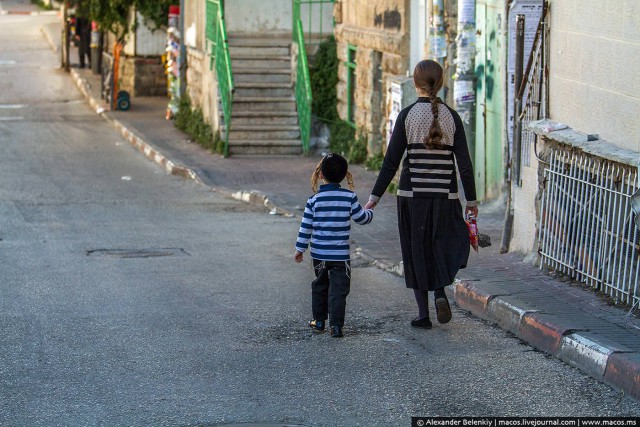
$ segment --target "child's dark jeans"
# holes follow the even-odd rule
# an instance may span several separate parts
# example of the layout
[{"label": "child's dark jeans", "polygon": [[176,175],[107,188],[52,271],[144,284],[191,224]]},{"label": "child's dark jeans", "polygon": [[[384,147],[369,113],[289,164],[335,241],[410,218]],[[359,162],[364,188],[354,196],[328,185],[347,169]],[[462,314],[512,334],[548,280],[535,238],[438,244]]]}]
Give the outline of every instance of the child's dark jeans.
[{"label": "child's dark jeans", "polygon": [[351,269],[349,261],[321,261],[313,259],[313,265],[316,278],[312,283],[312,307],[313,315],[315,320],[326,320],[328,317],[330,321],[330,326],[343,326],[345,316],[346,298],[350,291],[350,281]]}]

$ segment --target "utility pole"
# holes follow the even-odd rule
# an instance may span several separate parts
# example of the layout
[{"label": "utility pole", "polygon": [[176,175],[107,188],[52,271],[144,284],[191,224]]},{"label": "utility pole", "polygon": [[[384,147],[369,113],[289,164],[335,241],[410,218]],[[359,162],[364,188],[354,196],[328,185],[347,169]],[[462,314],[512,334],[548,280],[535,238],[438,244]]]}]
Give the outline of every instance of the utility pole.
[{"label": "utility pole", "polygon": [[185,11],[186,1],[184,0],[180,0],[179,30],[180,34],[180,45],[179,68],[179,93],[180,99],[183,99],[186,92],[186,80],[187,60],[185,40],[185,23],[184,18],[186,10]]},{"label": "utility pole", "polygon": [[475,36],[476,32],[475,11],[475,0],[458,0],[457,50],[456,71],[454,86],[454,96],[455,108],[462,118],[465,132],[469,147],[471,158],[475,160],[476,92],[475,59],[476,51]]},{"label": "utility pole", "polygon": [[443,66],[447,55],[446,31],[444,17],[444,0],[433,0],[433,4],[431,10],[431,15],[429,33],[429,56],[434,59]]}]

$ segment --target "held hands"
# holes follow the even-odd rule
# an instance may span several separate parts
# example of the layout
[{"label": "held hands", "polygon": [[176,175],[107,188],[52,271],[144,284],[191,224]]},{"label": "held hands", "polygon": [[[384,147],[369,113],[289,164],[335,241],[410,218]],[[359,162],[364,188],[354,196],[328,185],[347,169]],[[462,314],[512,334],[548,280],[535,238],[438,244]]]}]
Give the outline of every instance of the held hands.
[{"label": "held hands", "polygon": [[297,263],[301,263],[303,260],[303,253],[299,251],[296,251],[294,255],[294,259]]},{"label": "held hands", "polygon": [[373,201],[369,200],[364,207],[364,209],[374,209],[377,205],[377,203]]},{"label": "held hands", "polygon": [[466,206],[465,211],[466,216],[472,215],[477,218],[478,214],[478,208],[477,206],[469,207],[471,206]]}]

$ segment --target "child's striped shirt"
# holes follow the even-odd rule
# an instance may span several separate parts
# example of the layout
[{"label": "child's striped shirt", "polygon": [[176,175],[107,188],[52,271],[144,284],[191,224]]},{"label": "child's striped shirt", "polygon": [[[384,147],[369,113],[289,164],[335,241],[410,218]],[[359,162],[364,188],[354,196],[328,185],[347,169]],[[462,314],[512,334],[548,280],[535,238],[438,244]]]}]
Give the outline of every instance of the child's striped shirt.
[{"label": "child's striped shirt", "polygon": [[370,223],[373,217],[373,211],[363,209],[359,202],[355,193],[347,189],[341,188],[339,184],[326,184],[321,186],[318,193],[309,198],[305,207],[304,213],[296,244],[296,250],[303,252],[307,249],[310,241],[311,247],[310,252],[313,259],[325,261],[350,261],[350,246],[349,246],[351,218],[357,223],[363,225]]}]

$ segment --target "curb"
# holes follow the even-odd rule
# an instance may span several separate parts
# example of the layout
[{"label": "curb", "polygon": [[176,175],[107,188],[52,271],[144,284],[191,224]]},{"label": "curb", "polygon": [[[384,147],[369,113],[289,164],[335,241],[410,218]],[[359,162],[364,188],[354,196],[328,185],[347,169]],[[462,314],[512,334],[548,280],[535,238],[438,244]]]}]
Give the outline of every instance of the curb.
[{"label": "curb", "polygon": [[[585,331],[574,325],[565,325],[556,316],[540,313],[536,310],[519,307],[502,297],[517,295],[518,291],[505,292],[486,284],[464,280],[457,280],[449,293],[459,307],[512,333],[536,348],[554,356],[596,379],[624,392],[640,402],[640,354],[591,336]],[[74,81],[93,109],[115,127],[123,138],[145,155],[149,159],[162,167],[170,174],[193,180],[205,186],[195,170],[182,165],[176,165],[151,144],[130,130],[121,122],[111,116],[91,95],[88,89],[89,83],[79,75],[76,70],[70,70]],[[224,188],[207,186],[213,191],[228,197],[251,204],[267,207],[271,214],[294,217],[296,214],[278,206],[261,192],[244,190],[236,191]],[[401,263],[397,265],[386,265],[363,253],[357,246],[354,251],[368,260],[375,266],[398,276],[403,276],[403,267]]]},{"label": "curb", "polygon": [[[93,97],[89,90],[90,85],[74,68],[70,72],[74,82],[93,110],[116,128],[120,135],[147,158],[162,167],[169,174],[192,180],[201,184],[205,185],[195,170],[183,165],[179,165],[173,162],[151,143],[145,140],[134,132],[127,128],[127,126],[107,112],[107,108]],[[278,206],[270,200],[268,196],[258,191],[252,190],[245,190],[235,191],[227,188],[207,186],[212,190],[227,197],[240,201],[266,207],[270,209],[270,213],[290,217],[294,217],[296,214]]]},{"label": "curb", "polygon": [[592,377],[622,391],[635,400],[640,401],[640,354],[622,346],[590,333],[553,315],[542,313],[537,310],[522,308],[509,301],[509,297],[517,295],[518,291],[510,292],[491,291],[491,285],[464,280],[456,280],[453,289],[454,300],[459,307],[512,333],[532,346],[577,368]]},{"label": "curb", "polygon": [[50,32],[43,26],[40,29],[41,32],[50,45],[54,53],[59,53],[60,49],[54,41]]}]

